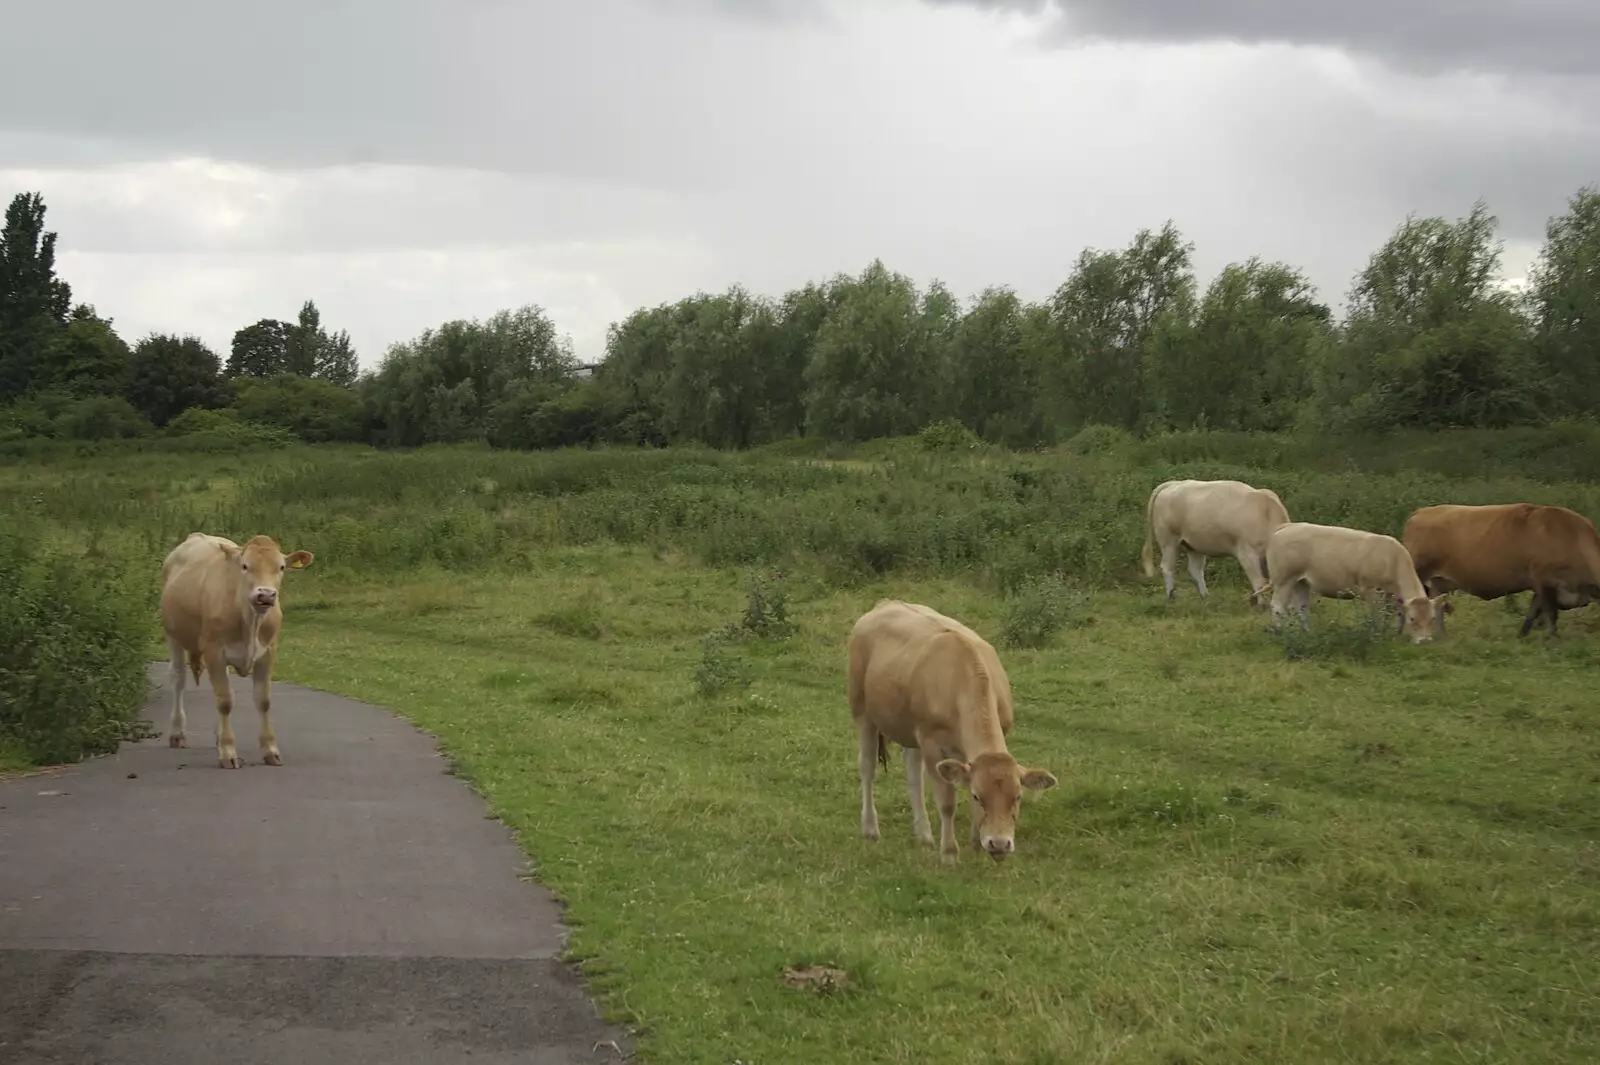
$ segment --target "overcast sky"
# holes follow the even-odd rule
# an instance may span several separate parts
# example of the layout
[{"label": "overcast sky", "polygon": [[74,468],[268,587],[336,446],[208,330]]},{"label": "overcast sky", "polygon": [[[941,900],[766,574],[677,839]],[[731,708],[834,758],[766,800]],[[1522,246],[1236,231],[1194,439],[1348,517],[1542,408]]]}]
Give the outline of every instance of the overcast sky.
[{"label": "overcast sky", "polygon": [[1202,283],[1223,264],[1257,254],[1302,266],[1336,305],[1366,258],[1409,212],[1459,217],[1481,196],[1501,219],[1507,276],[1521,276],[1538,250],[1545,223],[1581,185],[1600,181],[1600,3],[1580,0],[1347,0],[1342,5],[1252,0],[851,0],[282,0],[267,6],[196,0],[55,0],[7,5],[0,49],[0,196],[41,190],[60,239],[59,272],[131,341],[153,330],[198,334],[226,358],[233,331],[262,317],[290,318],[312,297],[330,328],[348,328],[365,366],[426,327],[532,302],[544,306],[587,361],[601,357],[607,325],[637,308],[737,282],[770,295],[880,258],[923,284],[938,277],[964,296],[1001,282],[1036,300],[1056,288],[1083,247],[1113,248],[1170,217],[1194,243]]}]

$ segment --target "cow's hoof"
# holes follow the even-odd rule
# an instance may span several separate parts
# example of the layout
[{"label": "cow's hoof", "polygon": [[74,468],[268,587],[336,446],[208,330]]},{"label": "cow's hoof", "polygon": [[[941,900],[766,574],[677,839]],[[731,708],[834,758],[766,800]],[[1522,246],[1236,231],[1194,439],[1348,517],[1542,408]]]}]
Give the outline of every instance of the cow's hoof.
[{"label": "cow's hoof", "polygon": [[263,753],[263,764],[271,766],[280,766],[283,764],[281,755],[277,750]]},{"label": "cow's hoof", "polygon": [[225,769],[238,769],[243,767],[243,762],[235,755],[230,755],[226,756],[219,756],[219,767]]},{"label": "cow's hoof", "polygon": [[174,748],[183,748],[186,744],[185,735],[181,732],[175,732],[168,735],[169,747]]},{"label": "cow's hoof", "polygon": [[941,859],[944,864],[949,865],[957,864],[959,860],[959,852],[955,851],[943,851],[941,854]]}]

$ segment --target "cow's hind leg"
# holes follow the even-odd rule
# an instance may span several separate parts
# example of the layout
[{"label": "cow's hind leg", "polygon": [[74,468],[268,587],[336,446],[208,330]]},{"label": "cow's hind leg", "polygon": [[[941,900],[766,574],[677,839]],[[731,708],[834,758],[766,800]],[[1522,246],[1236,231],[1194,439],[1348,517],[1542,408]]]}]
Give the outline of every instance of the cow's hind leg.
[{"label": "cow's hind leg", "polygon": [[186,717],[184,709],[184,695],[186,684],[187,656],[185,650],[176,640],[169,638],[170,662],[170,677],[173,690],[173,704],[168,733],[169,747],[180,748],[186,746]]},{"label": "cow's hind leg", "polygon": [[1205,570],[1208,560],[1208,556],[1197,552],[1191,547],[1187,551],[1187,567],[1192,580],[1196,586],[1201,599],[1204,600],[1208,598],[1208,591],[1205,579]]},{"label": "cow's hind leg", "polygon": [[217,749],[220,768],[226,769],[241,768],[243,764],[238,756],[234,734],[231,726],[232,694],[227,673],[227,666],[220,650],[212,649],[205,656],[205,667],[212,685],[218,720]]},{"label": "cow's hind leg", "polygon": [[1544,589],[1536,587],[1533,591],[1529,606],[1519,630],[1519,637],[1526,637],[1534,626],[1540,621],[1547,609],[1545,593]]},{"label": "cow's hind leg", "polygon": [[931,846],[934,842],[927,813],[924,783],[924,766],[921,751],[915,748],[903,748],[902,753],[906,774],[907,788],[911,806],[913,834],[920,843]]},{"label": "cow's hind leg", "polygon": [[274,663],[270,651],[268,656],[256,662],[252,671],[254,700],[259,716],[260,730],[258,740],[264,764],[271,766],[282,766],[282,758],[276,743],[270,715],[271,685],[271,671]]},{"label": "cow's hind leg", "polygon": [[873,788],[879,740],[879,730],[873,722],[864,716],[856,718],[858,734],[858,765],[861,787],[860,833],[863,838],[875,841],[880,837],[873,793]]},{"label": "cow's hind leg", "polygon": [[1175,579],[1178,544],[1176,540],[1167,541],[1163,539],[1161,543],[1161,569],[1163,577],[1167,602],[1173,602],[1175,598],[1176,579]]}]

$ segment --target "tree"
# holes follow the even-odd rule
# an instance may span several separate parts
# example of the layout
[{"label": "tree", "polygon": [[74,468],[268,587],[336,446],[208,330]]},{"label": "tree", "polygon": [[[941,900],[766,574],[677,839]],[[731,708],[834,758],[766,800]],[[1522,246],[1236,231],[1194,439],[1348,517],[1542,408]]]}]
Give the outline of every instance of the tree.
[{"label": "tree", "polygon": [[231,378],[241,377],[268,378],[288,371],[290,334],[294,327],[280,320],[264,318],[235,332],[232,339],[231,354],[226,367],[226,375]]},{"label": "tree", "polygon": [[562,387],[571,386],[576,366],[569,339],[558,334],[543,308],[529,305],[514,311],[500,311],[484,322],[457,320],[424,331],[416,340],[392,346],[374,376],[364,385],[364,396],[385,443],[402,446],[485,438],[493,409],[530,381]]},{"label": "tree", "polygon": [[662,397],[666,428],[673,438],[702,441],[712,446],[740,448],[749,446],[763,427],[759,359],[748,327],[760,304],[738,285],[723,295],[711,296],[703,294],[681,302],[677,326],[669,346],[669,367]]},{"label": "tree", "polygon": [[65,326],[71,304],[70,285],[56,276],[54,266],[57,233],[44,231],[46,208],[40,193],[19,193],[11,200],[0,235],[0,401],[12,399],[47,384],[54,375],[47,363],[51,344]]},{"label": "tree", "polygon": [[1227,265],[1209,284],[1186,342],[1168,346],[1157,370],[1162,409],[1167,422],[1182,429],[1203,427],[1276,431],[1291,427],[1310,389],[1309,365],[1327,341],[1331,310],[1316,300],[1314,287],[1298,270],[1281,263],[1266,263],[1254,257],[1245,262]]},{"label": "tree", "polygon": [[130,357],[130,370],[127,399],[158,428],[188,408],[216,408],[227,406],[231,398],[221,379],[221,362],[217,355],[196,337],[152,333],[135,346]]},{"label": "tree", "polygon": [[305,300],[298,316],[297,323],[288,327],[286,333],[284,371],[308,378],[314,375],[327,338],[320,321],[320,313],[312,300]]},{"label": "tree", "polygon": [[806,371],[808,431],[832,439],[852,441],[913,433],[925,424],[933,388],[933,362],[929,355],[929,321],[915,286],[906,276],[889,271],[880,260],[874,260],[858,278],[839,281],[838,302],[818,331]]},{"label": "tree", "polygon": [[1066,357],[1054,380],[1058,424],[1100,423],[1135,429],[1152,410],[1152,393],[1147,387],[1147,364],[1152,360],[1151,341],[1186,325],[1192,316],[1194,285],[1191,262],[1193,248],[1169,221],[1158,231],[1140,230],[1127,248],[1119,253],[1086,249],[1076,262],[1072,274],[1051,299],[1051,310],[1066,344]]},{"label": "tree", "polygon": [[1591,413],[1600,408],[1600,190],[1587,185],[1570,198],[1567,213],[1548,220],[1545,244],[1529,278],[1528,307],[1534,322],[1533,354],[1565,411]]},{"label": "tree", "polygon": [[1442,218],[1408,218],[1372,257],[1351,288],[1341,343],[1328,351],[1317,372],[1317,423],[1328,428],[1386,429],[1403,426],[1506,424],[1527,419],[1539,400],[1529,361],[1530,331],[1512,296],[1498,285],[1501,244],[1495,237],[1496,220],[1480,200],[1465,217],[1452,223]]},{"label": "tree", "polygon": [[318,361],[314,371],[315,377],[345,388],[354,384],[359,374],[359,363],[347,331],[341,329],[338,333],[331,335],[319,347]]},{"label": "tree", "polygon": [[1037,442],[1040,435],[1035,400],[1037,365],[1029,360],[1024,335],[1025,308],[1021,300],[1007,286],[986,289],[956,325],[949,343],[949,396],[952,415],[988,441],[1010,445]]}]

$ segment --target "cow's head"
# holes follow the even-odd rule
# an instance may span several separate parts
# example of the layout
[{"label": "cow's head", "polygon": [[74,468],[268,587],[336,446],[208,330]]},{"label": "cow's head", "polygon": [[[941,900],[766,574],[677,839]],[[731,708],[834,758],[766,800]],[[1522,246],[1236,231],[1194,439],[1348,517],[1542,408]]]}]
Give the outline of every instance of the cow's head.
[{"label": "cow's head", "polygon": [[264,613],[276,605],[283,573],[287,568],[304,569],[314,561],[314,554],[308,551],[298,550],[286,555],[271,537],[264,535],[255,535],[238,548],[224,548],[230,563],[238,567],[250,604],[256,611]]},{"label": "cow's head", "polygon": [[1407,599],[1399,596],[1399,604],[1401,615],[1401,632],[1409,635],[1412,642],[1416,644],[1431,642],[1439,629],[1444,614],[1453,610],[1448,601],[1449,592],[1429,598],[1426,594]]},{"label": "cow's head", "polygon": [[981,811],[974,834],[985,852],[998,862],[1014,850],[1014,836],[1022,789],[1047,790],[1059,783],[1052,774],[1042,769],[1022,767],[1009,753],[985,753],[969,763],[949,757],[937,763],[936,770],[942,779],[955,786],[967,788]]}]

